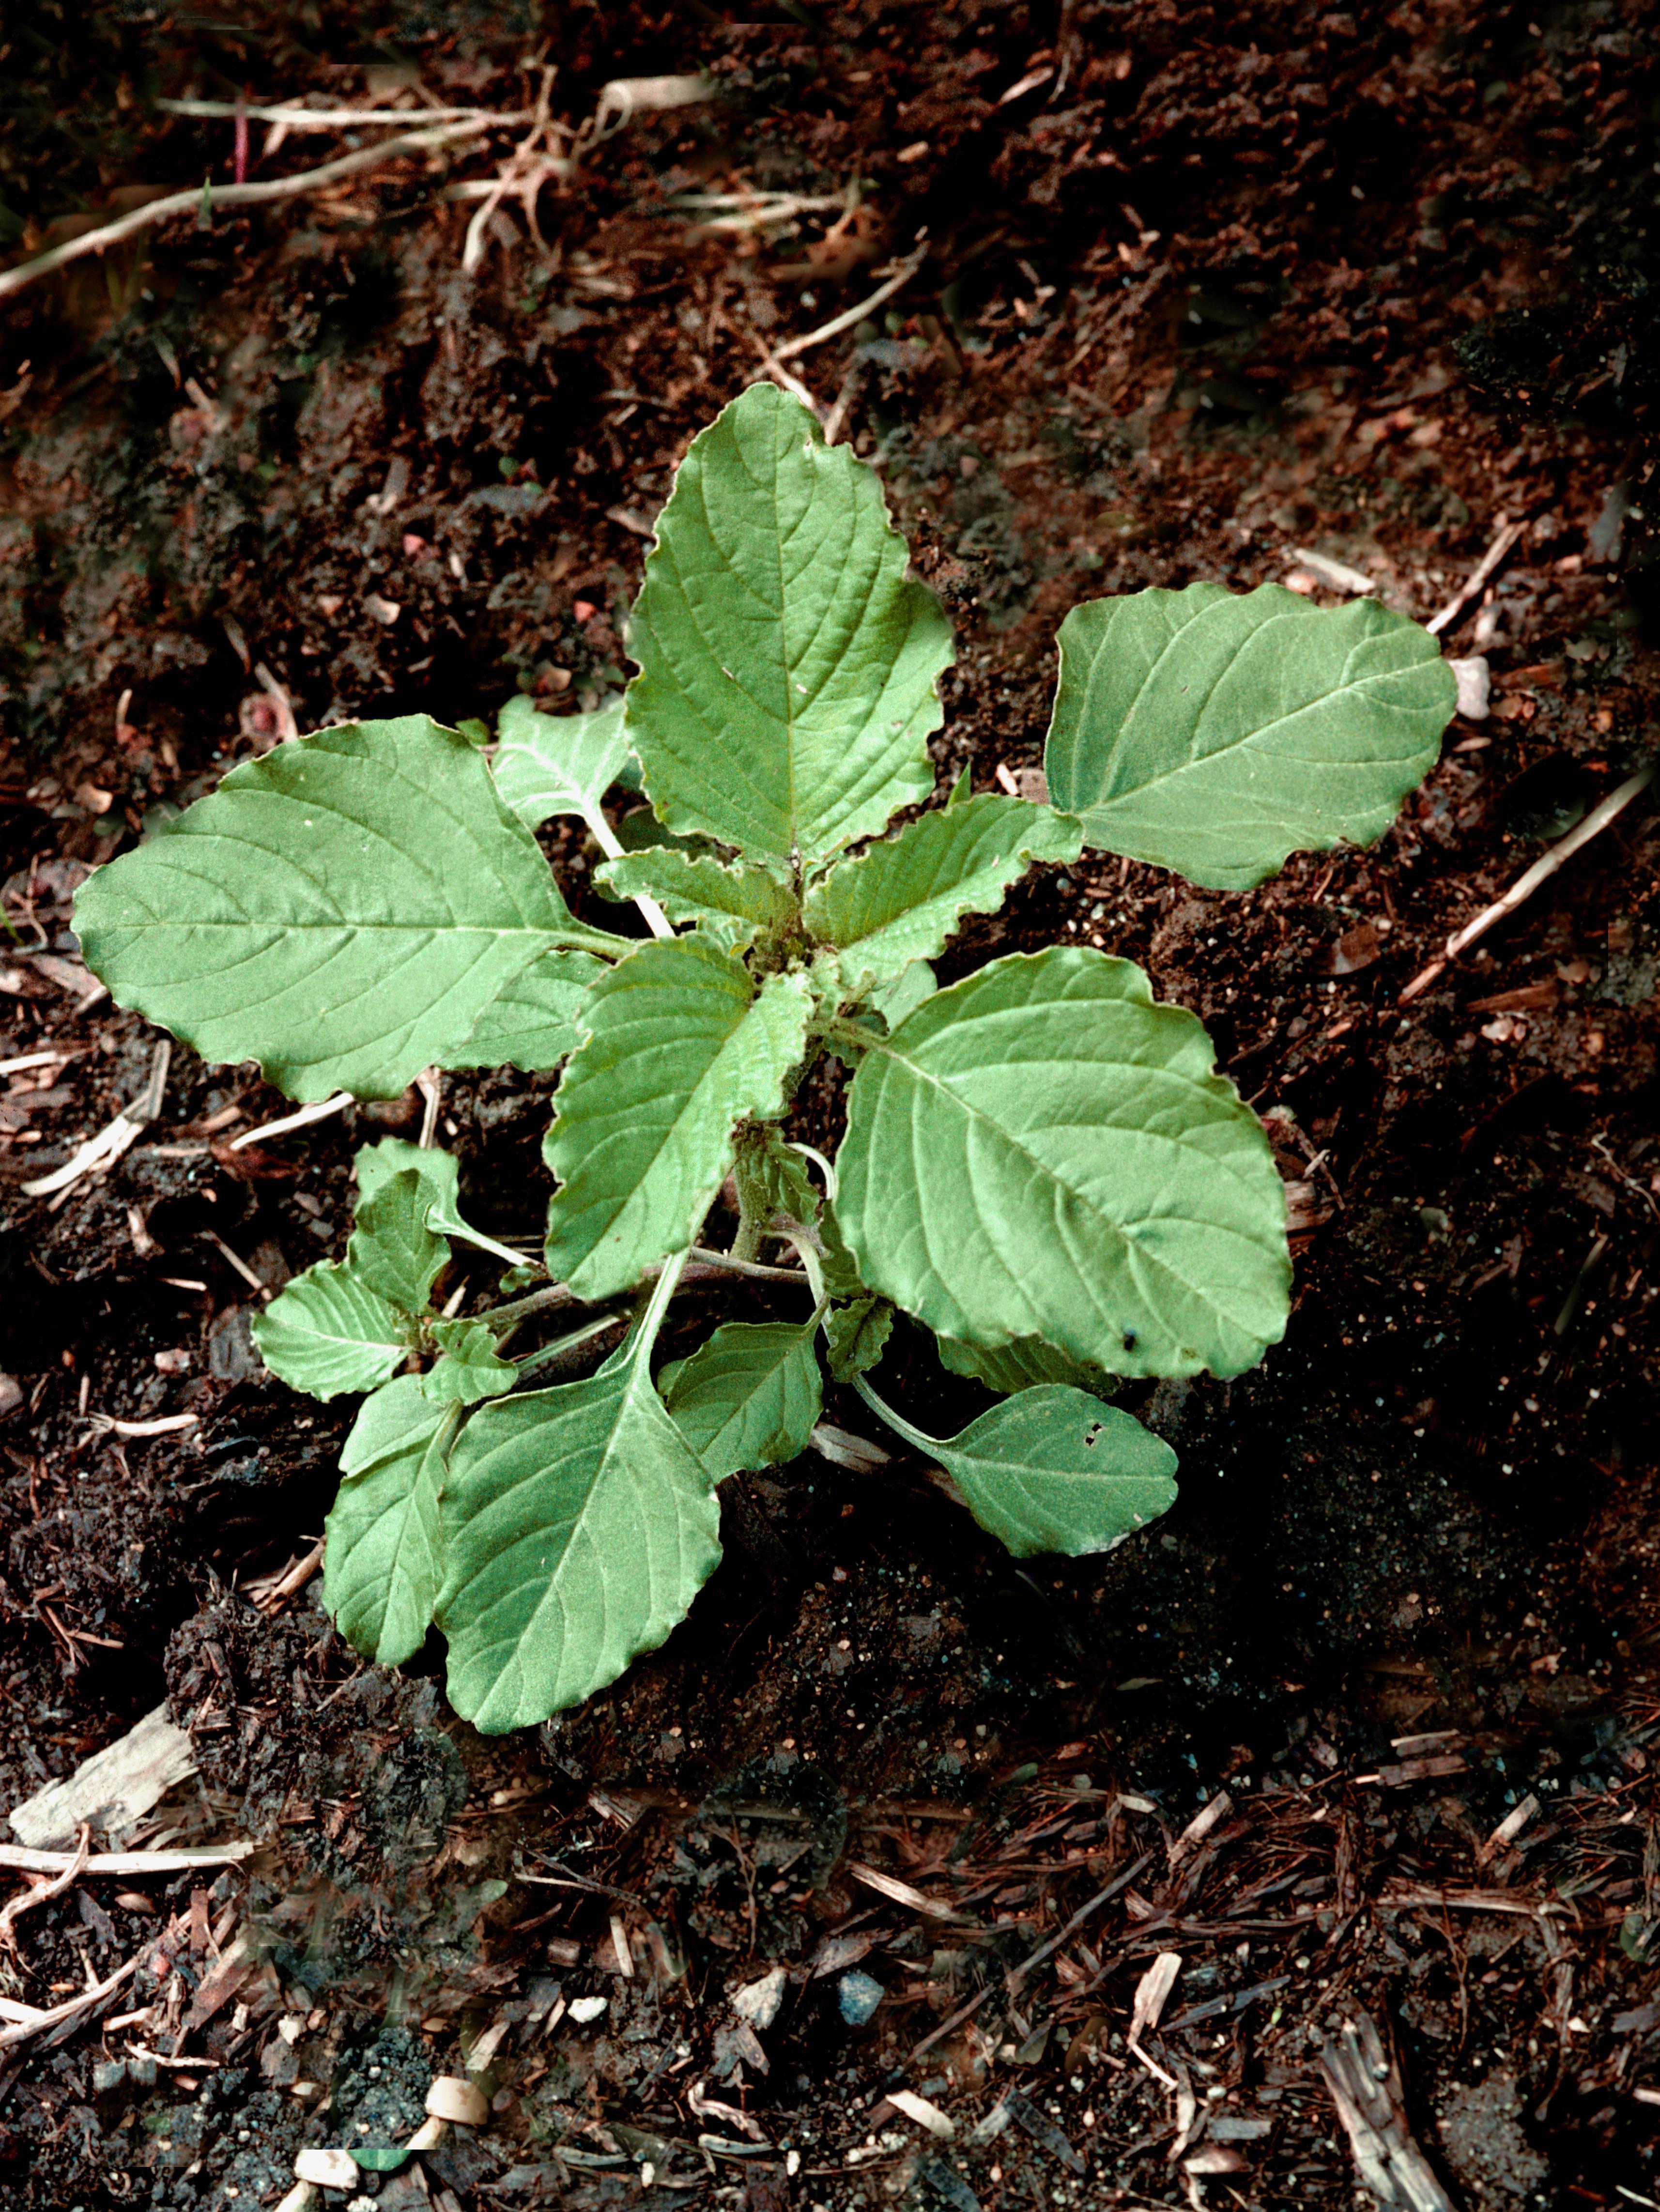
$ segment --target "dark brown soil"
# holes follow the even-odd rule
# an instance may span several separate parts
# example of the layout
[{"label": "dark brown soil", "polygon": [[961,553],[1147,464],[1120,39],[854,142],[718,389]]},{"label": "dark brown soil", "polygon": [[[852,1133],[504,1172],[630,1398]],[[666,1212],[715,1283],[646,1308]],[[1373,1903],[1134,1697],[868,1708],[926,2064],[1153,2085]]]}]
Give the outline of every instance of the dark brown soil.
[{"label": "dark brown soil", "polygon": [[[554,63],[553,112],[579,123],[609,77],[710,67],[714,100],[631,124],[540,198],[545,258],[510,212],[474,279],[459,270],[468,210],[408,161],[266,210],[184,219],[8,299],[0,334],[0,875],[14,945],[0,955],[0,1059],[64,1048],[0,1096],[0,1368],[21,1394],[0,1425],[0,1805],[15,1803],[169,1697],[202,1768],[151,1826],[260,1843],[248,1873],[79,1887],[21,1922],[0,1995],[42,2005],[143,1953],[100,2018],[0,2052],[0,2191],[19,2208],[275,2205],[301,2142],[402,2142],[483,2033],[492,2119],[366,2190],[385,2206],[1167,2204],[1350,2205],[1357,2177],[1321,2057],[1365,2014],[1399,2063],[1406,2122],[1457,2205],[1612,2207],[1657,2197],[1660,1928],[1655,1393],[1660,826],[1645,799],[1426,993],[1401,995],[1443,943],[1647,756],[1657,690],[1645,485],[1653,465],[1655,19],[1639,0],[1390,7],[784,7],[758,23],[721,11],[240,9],[242,26],[30,0],[1,27],[0,202],[41,246],[132,188],[228,179],[233,125],[161,115],[157,95],[362,98],[410,64],[433,100],[512,111]],[[1158,1528],[1104,1560],[1011,1562],[905,1462],[860,1476],[816,1458],[728,1486],[726,1562],[667,1648],[540,1736],[483,1742],[447,1716],[439,1653],[392,1678],[333,1639],[312,1586],[261,1611],[243,1593],[310,1549],[346,1419],[271,1383],[251,1351],[249,1272],[269,1288],[344,1242],[353,1145],[419,1115],[416,1097],[234,1154],[226,1139],[284,1110],[250,1073],[173,1052],[161,1114],[114,1170],[53,1205],[17,1189],[144,1089],[155,1035],[84,992],[69,914],[79,876],[279,734],[273,684],[304,726],[376,711],[489,715],[517,684],[550,702],[613,687],[648,525],[687,439],[781,341],[862,299],[926,227],[927,260],[876,317],[790,363],[869,456],[959,635],[939,763],[987,787],[1040,760],[1059,617],[1077,598],[1211,576],[1243,588],[1322,554],[1372,572],[1389,601],[1426,618],[1513,517],[1524,534],[1447,643],[1489,659],[1494,692],[1386,840],[1231,897],[1108,859],[1043,874],[958,941],[950,967],[1070,935],[1141,959],[1161,994],[1194,1007],[1276,1138],[1300,1231],[1292,1331],[1256,1374],[1148,1391],[1136,1407],[1181,1453],[1182,1499]],[[446,1078],[441,1127],[481,1226],[535,1236],[550,1079]],[[667,202],[690,189],[834,194],[860,178],[863,205],[734,237],[697,231]],[[982,1402],[904,1346],[906,1402],[950,1428]],[[1160,1952],[1183,1960],[1144,2062],[1128,2046],[1137,1981]],[[253,168],[283,174],[337,149],[307,138]],[[185,1413],[197,1425],[143,1438],[95,1429]],[[936,2140],[890,2091],[941,2107],[956,2133]],[[731,1998],[785,1966],[776,2014]],[[1008,1971],[1100,1901],[1029,1974]],[[214,1973],[239,1928],[246,1974]]]}]

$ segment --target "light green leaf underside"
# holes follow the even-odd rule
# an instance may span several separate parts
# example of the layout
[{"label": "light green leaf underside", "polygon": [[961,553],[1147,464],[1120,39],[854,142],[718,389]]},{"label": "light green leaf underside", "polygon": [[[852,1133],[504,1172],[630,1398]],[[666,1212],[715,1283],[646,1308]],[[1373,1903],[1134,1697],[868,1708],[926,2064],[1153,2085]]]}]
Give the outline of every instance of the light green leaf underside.
[{"label": "light green leaf underside", "polygon": [[538,954],[561,942],[595,938],[573,922],[530,832],[500,802],[483,760],[465,740],[419,715],[392,721],[340,726],[285,744],[227,775],[218,789],[142,846],[90,876],[77,897],[75,919],[88,962],[116,997],[192,1044],[209,1062],[258,1060],[265,1077],[299,1100],[317,1100],[342,1086],[361,1095],[396,1095],[429,1063],[444,1063],[467,1038],[484,1006]]},{"label": "light green leaf underside", "polygon": [[596,811],[606,790],[619,780],[629,756],[621,700],[591,713],[555,716],[541,714],[521,695],[508,702],[498,716],[499,746],[492,763],[496,787],[505,804],[532,830],[556,815],[587,816]]},{"label": "light green leaf underside", "polygon": [[1177,592],[1154,589],[1075,607],[1060,627],[1060,680],[1044,761],[1054,805],[1082,816],[1090,844],[1174,869],[1196,883],[1217,889],[1246,890],[1275,872],[1292,851],[1375,842],[1436,760],[1456,690],[1433,636],[1368,598],[1323,610],[1276,585],[1236,595],[1211,582]]},{"label": "light green leaf underside", "polygon": [[942,1334],[992,1347],[1037,1335],[1085,1362],[1125,1375],[1235,1374],[1254,1364],[1286,1326],[1290,1279],[1283,1194],[1264,1132],[1229,1083],[1213,1073],[1210,1042],[1192,1014],[1152,1003],[1146,977],[1133,965],[1079,947],[1005,957],[925,1002],[889,1039],[869,1048],[851,1087],[836,1212],[864,1281]]},{"label": "light green leaf underside", "polygon": [[368,1390],[386,1381],[406,1358],[410,1348],[404,1318],[385,1299],[368,1288],[351,1266],[331,1262],[316,1266],[294,1279],[252,1323],[253,1340],[268,1369],[289,1385],[325,1401],[348,1391]]},{"label": "light green leaf underside", "polygon": [[472,1415],[453,1449],[441,1511],[446,1573],[436,1614],[449,1640],[448,1692],[457,1711],[487,1734],[537,1723],[612,1681],[638,1653],[658,1646],[684,1614],[719,1559],[718,1506],[708,1474],[660,1404],[645,1364],[625,1350],[587,1380],[495,1401]]},{"label": "light green leaf underside", "polygon": [[[399,1665],[420,1649],[431,1621],[439,1582],[439,1498],[443,1479],[445,1409],[428,1403],[416,1376],[399,1376],[364,1402],[341,1462],[345,1477],[325,1526],[324,1603],[349,1643],[359,1652],[386,1665]],[[369,1443],[370,1431],[393,1441]]]},{"label": "light green leaf underside", "polygon": [[882,1015],[891,1031],[939,988],[933,969],[926,960],[912,961],[897,975],[869,993],[869,1004],[873,1010]]},{"label": "light green leaf underside", "polygon": [[545,953],[510,981],[482,1012],[464,1044],[449,1054],[445,1065],[456,1069],[512,1066],[530,1073],[555,1068],[581,1042],[582,1012],[591,986],[607,971],[605,963],[582,951]]},{"label": "light green leaf underside", "polygon": [[956,1437],[928,1445],[949,1474],[976,1521],[1018,1558],[1050,1553],[1076,1556],[1105,1551],[1169,1509],[1176,1498],[1176,1454],[1128,1414],[1075,1388],[1047,1384],[1021,1390],[973,1422]]},{"label": "light green leaf underside", "polygon": [[655,809],[672,830],[702,831],[751,855],[815,861],[881,828],[897,808],[923,798],[933,785],[926,740],[942,719],[936,678],[952,656],[949,626],[931,592],[906,577],[907,548],[888,522],[879,479],[844,447],[828,447],[812,414],[769,383],[747,389],[690,446],[659,522],[628,641],[642,671],[626,694],[626,728]]},{"label": "light green leaf underside", "polygon": [[894,1310],[885,1299],[867,1297],[831,1310],[826,1319],[827,1360],[834,1379],[845,1383],[879,1364],[891,1331]]},{"label": "light green leaf underside", "polygon": [[343,1474],[358,1474],[391,1455],[405,1454],[429,1434],[441,1416],[423,1396],[418,1375],[400,1375],[363,1399],[341,1452],[339,1464]]},{"label": "light green leaf underside", "polygon": [[380,1182],[372,1195],[361,1197],[348,1249],[349,1265],[365,1288],[405,1313],[418,1314],[426,1307],[433,1285],[449,1256],[448,1244],[428,1228],[425,1215],[434,1201],[435,1184],[417,1168],[406,1168]]},{"label": "light green leaf underside", "polygon": [[470,1404],[489,1396],[498,1395],[512,1387],[518,1371],[514,1364],[497,1357],[495,1335],[482,1321],[455,1320],[432,1323],[431,1334],[442,1356],[420,1380],[424,1396],[432,1402]]},{"label": "light green leaf underside", "polygon": [[690,857],[674,848],[626,854],[595,871],[595,880],[606,895],[623,900],[643,894],[655,898],[671,921],[693,923],[711,942],[730,951],[742,950],[764,931],[782,931],[796,916],[795,902],[788,889],[762,867],[744,864],[730,867],[708,856]]},{"label": "light green leaf underside", "polygon": [[1085,1365],[1037,1337],[1021,1338],[993,1350],[946,1335],[936,1338],[940,1360],[948,1371],[978,1380],[989,1389],[1008,1395],[1038,1384],[1063,1384],[1100,1396],[1110,1394],[1115,1384],[1101,1370]]},{"label": "light green leaf underside", "polygon": [[803,915],[811,934],[837,947],[848,996],[860,997],[870,986],[897,977],[913,961],[932,959],[942,951],[965,912],[993,913],[1031,860],[1072,860],[1082,849],[1082,827],[1078,822],[1021,799],[984,793],[950,810],[927,813],[854,858],[841,862],[806,895]]},{"label": "light green leaf underside", "polygon": [[429,1203],[446,1206],[453,1212],[459,1210],[459,1164],[453,1155],[435,1147],[423,1147],[401,1139],[391,1137],[359,1147],[354,1158],[354,1171],[358,1183],[360,1211],[392,1178],[403,1171],[417,1171],[429,1185]]},{"label": "light green leaf underside", "polygon": [[653,1261],[686,1249],[732,1163],[731,1130],[742,1115],[771,1115],[780,1109],[786,1078],[802,1056],[811,994],[800,979],[782,974],[769,977],[758,992],[739,963],[693,939],[654,942],[617,966],[593,991],[587,1009],[590,1037],[569,1062],[559,1088],[544,1156],[562,1185],[550,1204],[546,1257],[550,1271],[585,1299],[601,1298],[632,1285]]},{"label": "light green leaf underside", "polygon": [[716,1329],[699,1351],[677,1366],[666,1395],[667,1411],[714,1483],[739,1472],[788,1462],[801,1454],[822,1410],[822,1384],[813,1345],[815,1324],[801,1327],[784,1323],[729,1324]]}]

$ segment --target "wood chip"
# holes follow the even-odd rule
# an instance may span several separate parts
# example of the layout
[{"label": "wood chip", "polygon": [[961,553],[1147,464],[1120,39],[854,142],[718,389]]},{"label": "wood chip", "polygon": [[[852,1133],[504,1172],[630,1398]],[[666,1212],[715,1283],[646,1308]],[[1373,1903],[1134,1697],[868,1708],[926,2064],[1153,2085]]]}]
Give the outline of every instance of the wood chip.
[{"label": "wood chip", "polygon": [[886,2095],[886,2102],[933,2136],[943,2141],[953,2140],[957,2132],[955,2124],[940,2108],[916,2093],[901,2088],[889,2091]]},{"label": "wood chip", "polygon": [[473,2128],[483,2127],[489,2118],[489,2103],[473,2082],[460,2076],[441,2075],[435,2078],[428,2091],[424,2110],[429,2118]]},{"label": "wood chip", "polygon": [[927,1917],[955,1920],[961,1917],[953,1905],[930,1898],[908,1883],[859,1862],[849,1862],[845,1870],[854,1881],[893,1901]]},{"label": "wood chip", "polygon": [[167,1790],[196,1772],[197,1764],[188,1735],[168,1719],[165,1705],[158,1705],[108,1747],[81,1764],[69,1778],[50,1785],[11,1809],[11,1829],[23,1844],[40,1850],[66,1845],[83,1822],[106,1832],[128,1827],[152,1808]]},{"label": "wood chip", "polygon": [[1359,2177],[1381,2206],[1402,2209],[1402,2212],[1454,2212],[1454,2208],[1412,2136],[1404,2112],[1399,2070],[1386,2058],[1377,2029],[1368,2014],[1345,2022],[1337,2038],[1327,2038],[1322,2052],[1322,2073],[1350,2142]]}]

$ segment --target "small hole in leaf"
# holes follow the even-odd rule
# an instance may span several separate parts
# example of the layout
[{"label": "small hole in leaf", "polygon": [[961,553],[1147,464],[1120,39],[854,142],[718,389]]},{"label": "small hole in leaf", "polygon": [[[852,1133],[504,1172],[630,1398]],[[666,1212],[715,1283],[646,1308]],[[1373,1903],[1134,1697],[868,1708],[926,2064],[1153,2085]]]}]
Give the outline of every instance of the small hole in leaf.
[{"label": "small hole in leaf", "polygon": [[1122,1340],[1122,1347],[1127,1352],[1135,1348],[1138,1340],[1136,1333],[1132,1330],[1124,1332]]},{"label": "small hole in leaf", "polygon": [[1098,1421],[1092,1424],[1085,1434],[1084,1442],[1086,1447],[1092,1447],[1102,1431],[1103,1424]]}]

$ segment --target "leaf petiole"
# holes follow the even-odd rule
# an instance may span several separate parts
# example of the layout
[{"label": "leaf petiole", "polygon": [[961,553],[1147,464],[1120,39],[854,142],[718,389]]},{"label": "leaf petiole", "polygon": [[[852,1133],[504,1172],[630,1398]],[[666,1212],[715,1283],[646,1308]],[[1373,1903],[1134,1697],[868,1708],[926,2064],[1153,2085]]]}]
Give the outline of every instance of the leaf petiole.
[{"label": "leaf petiole", "polygon": [[933,1437],[912,1425],[887,1405],[869,1384],[863,1374],[851,1377],[854,1389],[884,1423],[903,1439],[921,1452],[932,1457],[946,1441]]},{"label": "leaf petiole", "polygon": [[570,1358],[588,1343],[616,1328],[621,1316],[613,1314],[605,1316],[527,1355],[517,1363],[520,1380],[556,1360],[562,1363]]}]

